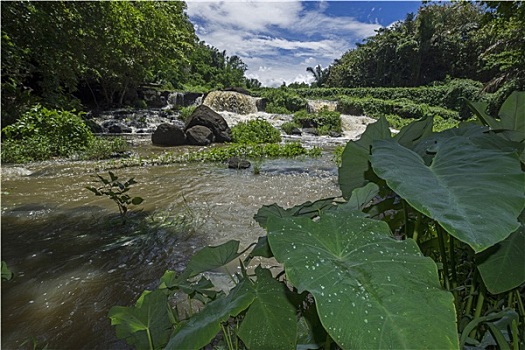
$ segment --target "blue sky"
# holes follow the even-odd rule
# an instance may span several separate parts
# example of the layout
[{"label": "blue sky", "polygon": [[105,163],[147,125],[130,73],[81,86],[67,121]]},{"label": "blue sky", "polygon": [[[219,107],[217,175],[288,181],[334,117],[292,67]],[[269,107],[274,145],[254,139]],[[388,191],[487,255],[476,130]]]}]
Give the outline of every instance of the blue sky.
[{"label": "blue sky", "polygon": [[241,1],[216,0],[212,1],[187,0],[187,13],[195,28],[200,39],[222,51],[227,50],[227,56],[238,55],[248,66],[247,77],[258,79],[265,86],[279,86],[284,82],[311,82],[314,78],[306,71],[306,67],[320,65],[324,68],[365,38],[374,35],[376,29],[388,26],[399,20],[403,20],[408,12],[416,13],[422,1],[296,1],[292,0],[280,1],[273,0]]}]

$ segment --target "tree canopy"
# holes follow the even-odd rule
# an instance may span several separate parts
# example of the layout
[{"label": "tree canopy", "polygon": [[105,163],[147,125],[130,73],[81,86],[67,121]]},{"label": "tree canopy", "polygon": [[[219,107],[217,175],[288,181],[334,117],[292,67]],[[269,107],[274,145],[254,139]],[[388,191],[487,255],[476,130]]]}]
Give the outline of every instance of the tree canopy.
[{"label": "tree canopy", "polygon": [[520,2],[488,2],[484,5],[470,2],[454,2],[442,4],[431,3],[421,6],[417,14],[408,14],[404,21],[400,21],[387,28],[380,28],[375,35],[366,39],[333,63],[326,85],[330,87],[418,86],[444,80],[448,77],[472,79],[485,83],[494,90],[512,79],[516,85],[523,87],[525,79],[525,6]]}]

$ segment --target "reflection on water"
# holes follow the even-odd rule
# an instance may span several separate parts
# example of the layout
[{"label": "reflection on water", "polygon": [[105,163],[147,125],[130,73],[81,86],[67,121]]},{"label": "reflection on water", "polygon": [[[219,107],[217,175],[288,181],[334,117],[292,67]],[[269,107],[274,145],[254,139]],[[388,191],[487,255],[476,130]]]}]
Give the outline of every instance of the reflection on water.
[{"label": "reflection on water", "polygon": [[[114,305],[132,305],[144,289],[156,287],[159,279],[166,269],[181,271],[192,254],[203,246],[220,244],[230,239],[240,240],[243,248],[265,232],[251,218],[262,205],[274,203],[288,207],[319,198],[339,195],[335,165],[327,157],[314,160],[267,160],[260,165],[261,175],[254,175],[252,170],[232,170],[221,164],[178,164],[166,166],[121,169],[115,172],[122,179],[135,178],[138,182],[129,193],[143,197],[142,211],[123,227],[116,216],[117,208],[110,200],[95,196],[83,187],[90,185],[96,164],[88,162],[43,163],[27,166],[28,173],[3,171],[2,189],[2,258],[16,274],[13,280],[2,283],[2,349],[14,349],[30,337],[37,339],[41,347],[49,343],[49,348],[68,349],[110,349],[128,348],[125,343],[118,340],[107,316],[108,309]],[[182,216],[191,219],[192,225],[165,225],[167,216],[179,223]]]}]

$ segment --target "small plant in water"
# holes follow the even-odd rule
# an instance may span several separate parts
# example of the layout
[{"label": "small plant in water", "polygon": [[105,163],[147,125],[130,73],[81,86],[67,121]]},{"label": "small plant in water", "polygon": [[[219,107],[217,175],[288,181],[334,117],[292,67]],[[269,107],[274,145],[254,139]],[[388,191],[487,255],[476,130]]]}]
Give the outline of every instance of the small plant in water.
[{"label": "small plant in water", "polygon": [[124,224],[125,222],[129,204],[130,205],[138,205],[143,202],[143,198],[139,197],[132,197],[126,193],[130,190],[130,186],[137,183],[133,177],[123,183],[118,181],[118,177],[112,172],[108,170],[109,180],[98,174],[93,178],[96,178],[95,182],[103,184],[100,187],[90,186],[85,187],[98,196],[106,196],[115,202],[118,206],[120,215]]}]

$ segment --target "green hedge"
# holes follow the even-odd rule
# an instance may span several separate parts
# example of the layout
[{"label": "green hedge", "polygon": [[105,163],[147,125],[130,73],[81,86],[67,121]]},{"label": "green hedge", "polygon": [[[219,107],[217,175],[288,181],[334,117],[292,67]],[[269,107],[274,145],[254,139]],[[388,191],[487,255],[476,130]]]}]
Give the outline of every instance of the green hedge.
[{"label": "green hedge", "polygon": [[403,118],[421,118],[425,116],[440,116],[446,119],[459,119],[459,112],[439,107],[435,107],[424,104],[417,104],[407,99],[386,100],[368,97],[362,98],[345,96],[340,98],[338,107],[341,112],[345,114],[358,115],[366,115],[370,117],[376,118],[387,115],[397,115]]}]

